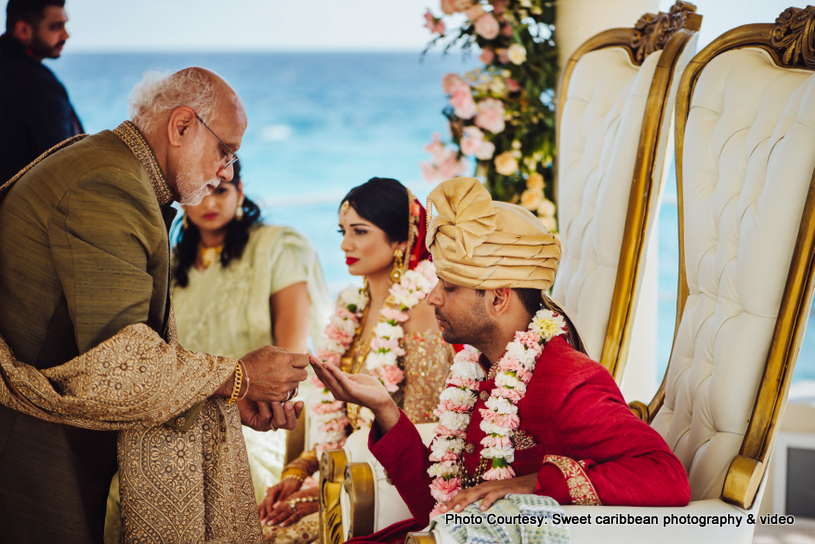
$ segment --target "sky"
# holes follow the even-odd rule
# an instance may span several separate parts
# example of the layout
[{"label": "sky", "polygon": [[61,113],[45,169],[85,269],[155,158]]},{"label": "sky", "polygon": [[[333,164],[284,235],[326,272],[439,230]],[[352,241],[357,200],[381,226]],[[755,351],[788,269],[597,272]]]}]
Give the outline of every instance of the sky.
[{"label": "sky", "polygon": [[[440,16],[439,0],[229,0],[66,0],[71,38],[68,46],[72,52],[167,51],[306,51],[311,50],[360,51],[422,51],[431,36],[424,26],[423,14],[429,8]],[[771,22],[793,0],[694,0],[699,12],[705,16],[700,41],[700,47],[729,28],[751,22]],[[634,0],[557,0],[557,3],[585,3],[588,9],[602,1],[608,10]],[[658,0],[657,9],[668,10],[673,0]]]},{"label": "sky", "polygon": [[393,50],[420,51],[427,44],[429,34],[424,27],[423,15],[428,6],[438,4],[437,0],[231,0],[227,2],[220,0],[66,0],[66,8],[69,18],[70,46],[72,51],[159,51],[312,50]]}]

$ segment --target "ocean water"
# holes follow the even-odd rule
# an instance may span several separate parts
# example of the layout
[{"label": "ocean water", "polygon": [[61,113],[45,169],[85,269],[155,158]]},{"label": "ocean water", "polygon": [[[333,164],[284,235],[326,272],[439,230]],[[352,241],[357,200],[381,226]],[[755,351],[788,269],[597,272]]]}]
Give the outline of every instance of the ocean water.
[{"label": "ocean water", "polygon": [[[463,72],[477,66],[476,58],[462,59],[461,54],[428,54],[422,62],[419,53],[272,53],[74,54],[69,51],[61,59],[46,62],[63,82],[88,133],[115,127],[127,117],[127,98],[131,88],[147,70],[173,70],[196,65],[211,68],[226,78],[243,98],[250,121],[240,152],[246,193],[262,205],[267,222],[289,225],[307,235],[317,249],[330,290],[334,293],[356,280],[347,273],[337,228],[337,208],[346,191],[374,176],[399,178],[423,201],[432,186],[420,180],[419,162],[430,158],[423,149],[435,131],[447,135],[446,121],[440,112],[446,102],[440,82],[446,72]],[[664,372],[670,353],[675,321],[678,256],[677,213],[675,202],[675,180],[670,179],[659,222],[658,376]],[[809,327],[793,378],[815,380],[815,326]]]}]

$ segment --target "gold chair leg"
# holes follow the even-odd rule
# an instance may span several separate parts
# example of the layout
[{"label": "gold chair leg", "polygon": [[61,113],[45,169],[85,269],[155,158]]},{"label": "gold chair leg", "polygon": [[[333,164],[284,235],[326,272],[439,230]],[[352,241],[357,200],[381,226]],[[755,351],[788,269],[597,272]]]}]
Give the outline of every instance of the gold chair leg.
[{"label": "gold chair leg", "polygon": [[347,529],[347,538],[368,535],[374,532],[375,496],[375,484],[373,471],[368,463],[349,463],[345,468],[344,488],[349,497],[350,507],[350,525]]},{"label": "gold chair leg", "polygon": [[404,544],[436,544],[436,538],[434,534],[429,532],[414,532],[410,534],[409,532]]},{"label": "gold chair leg", "polygon": [[328,450],[323,453],[320,463],[319,506],[319,539],[321,544],[340,544],[345,541],[342,520],[340,502],[340,494],[342,487],[342,481],[347,460],[344,450]]}]

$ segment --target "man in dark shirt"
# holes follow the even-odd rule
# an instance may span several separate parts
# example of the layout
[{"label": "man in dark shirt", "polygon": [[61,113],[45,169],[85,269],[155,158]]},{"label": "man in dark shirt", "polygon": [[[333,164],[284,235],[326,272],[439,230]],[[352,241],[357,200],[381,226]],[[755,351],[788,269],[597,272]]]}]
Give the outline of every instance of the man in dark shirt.
[{"label": "man in dark shirt", "polygon": [[6,31],[0,38],[0,184],[10,178],[49,148],[63,140],[83,132],[82,126],[70,102],[65,88],[51,71],[41,63],[44,58],[58,58],[69,35],[64,27],[68,20],[64,7],[64,0],[9,0],[6,10]]}]

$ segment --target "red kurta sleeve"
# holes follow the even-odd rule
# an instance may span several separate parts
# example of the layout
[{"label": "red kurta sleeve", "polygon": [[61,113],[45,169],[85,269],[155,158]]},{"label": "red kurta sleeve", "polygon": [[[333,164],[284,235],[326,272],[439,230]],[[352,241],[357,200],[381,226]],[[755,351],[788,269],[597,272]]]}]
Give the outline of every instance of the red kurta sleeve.
[{"label": "red kurta sleeve", "polygon": [[429,450],[423,443],[418,431],[403,411],[400,419],[390,431],[380,436],[375,424],[369,436],[369,449],[383,467],[418,524],[425,527],[429,522],[429,514],[436,503],[429,492],[430,478],[427,472],[429,465]]},{"label": "red kurta sleeve", "polygon": [[687,475],[681,463],[656,431],[631,413],[611,375],[602,366],[574,352],[578,359],[577,364],[566,364],[554,372],[555,378],[563,381],[546,402],[552,402],[551,423],[559,452],[545,455],[538,479],[538,493],[550,495],[563,504],[593,504],[639,506],[685,506],[691,498]]}]

